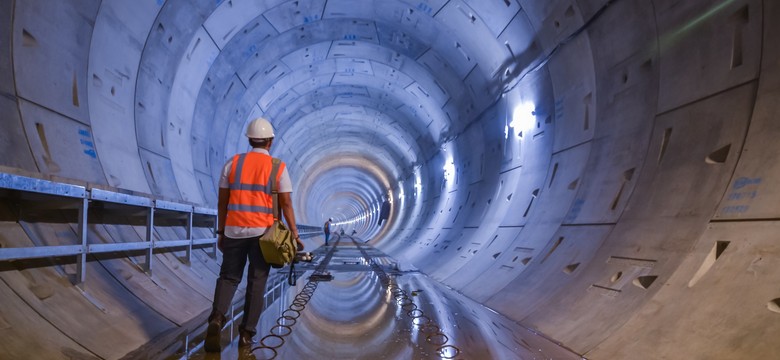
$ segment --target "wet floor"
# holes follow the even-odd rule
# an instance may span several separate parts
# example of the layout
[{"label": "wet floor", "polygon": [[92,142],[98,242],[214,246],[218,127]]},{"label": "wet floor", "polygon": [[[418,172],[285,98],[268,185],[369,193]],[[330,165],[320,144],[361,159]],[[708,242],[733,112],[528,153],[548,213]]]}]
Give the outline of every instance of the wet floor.
[{"label": "wet floor", "polygon": [[[295,286],[287,286],[285,273],[271,275],[266,298],[269,304],[260,321],[256,345],[238,349],[236,338],[238,330],[229,325],[223,332],[223,352],[219,354],[206,354],[195,340],[187,351],[190,359],[582,359],[577,355],[562,347],[415,271],[401,271],[394,260],[374,248],[343,236],[336,246],[318,248],[313,263],[300,263],[295,266],[299,276]],[[175,358],[187,358],[182,350]]]}]

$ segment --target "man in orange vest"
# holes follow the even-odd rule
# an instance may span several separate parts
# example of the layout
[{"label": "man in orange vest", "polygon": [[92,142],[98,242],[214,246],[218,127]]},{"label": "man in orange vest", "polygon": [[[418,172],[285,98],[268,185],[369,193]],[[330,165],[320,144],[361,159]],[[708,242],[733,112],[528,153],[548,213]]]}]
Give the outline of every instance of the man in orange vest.
[{"label": "man in orange vest", "polygon": [[263,298],[270,265],[265,262],[259,246],[259,237],[273,224],[271,180],[277,182],[278,196],[280,209],[293,236],[298,244],[299,250],[304,249],[298,233],[291,198],[292,184],[284,162],[280,164],[276,172],[272,172],[272,158],[268,151],[273,143],[274,135],[273,128],[269,121],[263,118],[257,118],[248,125],[246,135],[252,148],[250,152],[236,155],[229,159],[223,168],[219,184],[218,219],[220,226],[218,232],[218,247],[223,253],[220,275],[216,283],[212,312],[209,318],[205,347],[207,352],[221,352],[220,333],[226,321],[225,315],[228,311],[237,287],[243,278],[243,271],[248,258],[249,263],[243,319],[239,329],[239,346],[247,346],[252,344],[259,318],[263,309]]}]

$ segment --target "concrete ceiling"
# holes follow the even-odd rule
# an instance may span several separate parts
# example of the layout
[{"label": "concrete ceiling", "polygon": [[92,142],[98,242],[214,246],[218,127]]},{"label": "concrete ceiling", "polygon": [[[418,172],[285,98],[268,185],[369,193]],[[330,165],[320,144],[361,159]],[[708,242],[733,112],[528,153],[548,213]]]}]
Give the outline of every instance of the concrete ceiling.
[{"label": "concrete ceiling", "polygon": [[[215,0],[61,1],[2,1],[0,35],[0,111],[5,132],[0,137],[4,166],[11,171],[25,171],[212,207],[216,205],[216,184],[225,159],[248,148],[244,131],[250,120],[262,116],[273,121],[277,136],[271,153],[287,162],[293,180],[296,215],[301,224],[320,226],[329,216],[345,229],[356,229],[370,244],[496,312],[542,334],[578,354],[599,359],[723,358],[779,358],[780,274],[774,270],[780,262],[776,241],[779,193],[772,188],[780,171],[776,161],[779,66],[780,4],[759,0],[494,0],[348,1]],[[9,220],[1,226],[24,239],[64,230],[54,226],[36,232]],[[390,218],[380,227],[377,220],[385,196],[393,203]],[[25,287],[6,274],[9,288]],[[128,228],[113,232],[117,238],[136,231]]]}]

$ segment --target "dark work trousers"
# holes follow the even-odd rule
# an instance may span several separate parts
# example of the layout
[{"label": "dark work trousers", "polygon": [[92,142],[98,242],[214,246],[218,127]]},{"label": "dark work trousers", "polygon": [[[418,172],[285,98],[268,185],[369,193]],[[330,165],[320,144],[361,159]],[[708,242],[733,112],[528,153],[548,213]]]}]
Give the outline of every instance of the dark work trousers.
[{"label": "dark work trousers", "polygon": [[325,238],[325,243],[326,247],[328,245],[328,241],[330,236],[330,233],[329,232],[325,232],[324,234]]},{"label": "dark work trousers", "polygon": [[270,266],[265,262],[258,243],[259,237],[236,239],[225,237],[222,243],[223,259],[220,271],[220,275],[216,283],[214,298],[213,310],[223,315],[227,313],[236,290],[243,277],[243,272],[248,258],[249,260],[249,270],[247,276],[247,283],[244,308],[243,320],[239,329],[251,333],[252,335],[256,334],[256,329],[263,307],[265,286],[269,274]]}]

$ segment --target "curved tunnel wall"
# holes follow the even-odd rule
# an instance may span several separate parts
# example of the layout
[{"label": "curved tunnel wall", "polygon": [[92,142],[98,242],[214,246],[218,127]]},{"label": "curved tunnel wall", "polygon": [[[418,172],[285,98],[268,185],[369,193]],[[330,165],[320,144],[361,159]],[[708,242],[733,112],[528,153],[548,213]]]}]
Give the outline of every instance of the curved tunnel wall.
[{"label": "curved tunnel wall", "polygon": [[[216,178],[226,157],[247,149],[243,131],[249,119],[262,114],[274,120],[278,135],[272,153],[288,162],[295,185],[295,208],[300,223],[318,225],[329,217],[410,266],[589,358],[747,358],[778,356],[778,305],[777,272],[775,168],[778,65],[778,4],[756,0],[696,1],[385,1],[377,2],[323,1],[94,1],[3,1],[1,105],[3,110],[2,164],[10,169],[152,194],[159,197],[214,206]],[[68,265],[3,271],[3,301],[38,319],[67,348],[108,358],[119,357],[208,309],[217,264],[203,254],[185,271],[173,255],[159,255],[164,269],[145,280],[133,267],[133,258],[101,260],[86,295],[56,280],[72,272]],[[70,225],[5,221],[2,233],[3,247],[68,242]],[[89,326],[118,322],[133,336],[121,346],[90,341]],[[131,241],[142,236],[142,228],[118,226],[91,227],[91,237],[107,241]],[[384,195],[394,204],[387,224],[376,226]],[[195,297],[185,309],[172,309],[166,296]],[[76,310],[91,314],[81,327],[65,313]],[[159,238],[181,237],[181,229],[174,227],[157,232]],[[16,328],[12,344],[25,344],[25,330]],[[151,283],[167,283],[165,292]]]}]

